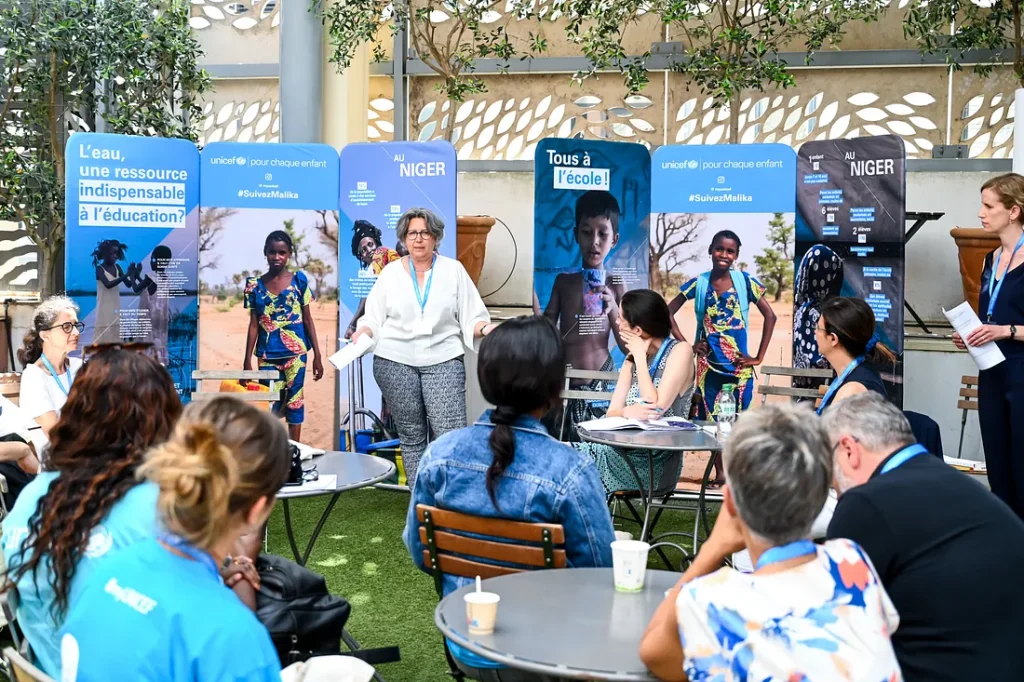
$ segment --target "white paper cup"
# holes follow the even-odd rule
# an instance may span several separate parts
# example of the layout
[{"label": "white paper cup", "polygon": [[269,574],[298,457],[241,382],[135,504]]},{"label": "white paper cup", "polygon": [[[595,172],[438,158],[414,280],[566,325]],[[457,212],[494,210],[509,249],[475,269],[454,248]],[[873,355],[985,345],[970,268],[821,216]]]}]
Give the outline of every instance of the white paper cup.
[{"label": "white paper cup", "polygon": [[464,597],[466,603],[468,632],[473,635],[482,635],[493,634],[500,596],[494,593],[470,591]]},{"label": "white paper cup", "polygon": [[613,563],[614,586],[617,591],[624,592],[636,592],[643,589],[648,556],[650,546],[647,542],[628,540],[618,540],[611,543]]},{"label": "white paper cup", "polygon": [[616,541],[629,541],[633,539],[633,537],[631,533],[625,531],[621,531],[615,530],[614,534]]}]

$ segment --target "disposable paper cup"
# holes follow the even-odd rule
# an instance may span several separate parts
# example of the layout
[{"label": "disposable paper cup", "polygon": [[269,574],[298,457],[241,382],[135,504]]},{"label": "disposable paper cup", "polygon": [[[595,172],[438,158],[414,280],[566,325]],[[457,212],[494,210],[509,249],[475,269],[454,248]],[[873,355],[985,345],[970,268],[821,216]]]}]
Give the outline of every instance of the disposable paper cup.
[{"label": "disposable paper cup", "polygon": [[482,635],[493,634],[500,596],[494,593],[486,592],[469,592],[464,596],[467,612],[467,625],[469,633],[473,635]]},{"label": "disposable paper cup", "polygon": [[634,538],[631,533],[624,531],[614,531],[616,541],[630,541]]},{"label": "disposable paper cup", "polygon": [[624,592],[636,592],[643,589],[648,555],[650,546],[647,542],[628,540],[618,540],[611,543],[613,563],[614,586],[617,591]]}]

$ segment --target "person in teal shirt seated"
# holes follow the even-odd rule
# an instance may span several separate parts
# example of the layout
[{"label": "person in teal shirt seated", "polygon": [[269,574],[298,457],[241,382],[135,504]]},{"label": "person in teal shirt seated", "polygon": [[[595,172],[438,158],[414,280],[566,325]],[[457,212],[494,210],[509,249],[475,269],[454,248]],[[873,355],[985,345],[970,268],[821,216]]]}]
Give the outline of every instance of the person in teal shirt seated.
[{"label": "person in teal shirt seated", "polygon": [[25,487],[2,526],[2,549],[8,568],[9,585],[16,586],[20,599],[17,617],[40,668],[53,677],[60,678],[60,651],[57,633],[85,581],[104,557],[137,541],[157,535],[156,486],[137,482],[136,473],[148,449],[167,440],[182,409],[171,375],[154,359],[146,355],[108,347],[91,356],[78,374],[57,422],[50,433],[51,447],[43,457],[44,471]]},{"label": "person in teal shirt seated", "polygon": [[63,679],[79,682],[108,682],[115,679],[136,682],[281,682],[281,665],[269,634],[250,608],[225,586],[219,568],[230,563],[230,553],[244,535],[259,531],[269,516],[276,494],[288,479],[291,459],[287,431],[271,414],[226,395],[207,401],[189,404],[168,443],[151,451],[139,473],[158,487],[157,510],[167,531],[158,537],[137,542],[105,560],[92,573],[72,606],[60,634]]}]

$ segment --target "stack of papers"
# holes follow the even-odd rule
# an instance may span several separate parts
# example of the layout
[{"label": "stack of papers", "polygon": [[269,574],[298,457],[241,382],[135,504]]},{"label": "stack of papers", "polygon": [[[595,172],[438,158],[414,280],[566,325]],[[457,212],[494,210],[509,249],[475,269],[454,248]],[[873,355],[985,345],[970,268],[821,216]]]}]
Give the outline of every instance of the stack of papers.
[{"label": "stack of papers", "polygon": [[973,460],[961,459],[946,456],[942,459],[949,465],[959,470],[975,473],[987,473],[987,468],[986,462]]},{"label": "stack of papers", "polygon": [[[951,310],[947,311],[943,309],[944,314],[957,333],[965,340],[977,328],[983,325],[971,306],[966,301]],[[995,342],[989,342],[976,347],[968,345],[967,349],[980,370],[987,370],[1003,362],[1005,357]]]},{"label": "stack of papers", "polygon": [[639,429],[647,431],[664,431],[699,430],[698,426],[687,420],[679,417],[670,417],[645,421],[620,417],[609,417],[581,422],[578,426],[589,431],[608,431],[634,429]]},{"label": "stack of papers", "polygon": [[373,338],[366,334],[362,334],[356,342],[346,342],[338,352],[328,358],[329,362],[339,370],[343,369],[370,350],[373,345]]}]

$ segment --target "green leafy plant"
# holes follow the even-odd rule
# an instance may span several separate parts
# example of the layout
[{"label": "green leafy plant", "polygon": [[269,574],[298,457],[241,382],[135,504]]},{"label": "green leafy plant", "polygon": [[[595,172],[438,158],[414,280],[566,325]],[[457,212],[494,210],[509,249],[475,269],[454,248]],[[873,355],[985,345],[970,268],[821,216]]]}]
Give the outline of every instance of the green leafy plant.
[{"label": "green leafy plant", "polygon": [[904,36],[919,41],[919,49],[926,54],[941,53],[945,55],[947,64],[957,70],[962,70],[968,52],[978,50],[991,51],[991,54],[969,60],[980,75],[988,75],[994,67],[1004,63],[1003,51],[1011,50],[1013,72],[1019,87],[1024,87],[1024,28],[1022,24],[1022,10],[1020,0],[998,0],[976,4],[968,0],[930,0],[926,3],[915,3],[911,8],[904,23]]},{"label": "green leafy plant", "polygon": [[[443,97],[453,103],[463,102],[466,98],[487,91],[486,82],[475,73],[476,59],[499,59],[499,70],[504,73],[512,60],[527,58],[547,51],[547,41],[540,27],[541,15],[521,0],[513,0],[513,7],[501,15],[496,9],[505,9],[505,3],[498,0],[415,0],[411,2],[393,2],[389,0],[313,0],[313,7],[326,28],[332,51],[330,60],[341,73],[350,66],[360,45],[369,45],[374,62],[387,60],[387,45],[404,27],[408,32],[409,42],[415,53],[441,80],[437,88]],[[513,21],[531,20],[537,24],[537,31],[524,38],[517,37],[508,30]],[[454,123],[454,106],[442,124],[442,139],[451,140]]]},{"label": "green leafy plant", "polygon": [[189,4],[181,0],[158,3],[135,0],[24,0],[0,5],[0,157],[0,220],[19,222],[40,251],[39,283],[43,296],[57,289],[60,274],[54,268],[65,242],[65,144],[70,133],[91,129],[101,115],[110,133],[195,139],[196,127],[202,120],[199,98],[210,86],[208,74],[197,65],[202,53],[188,26]]},{"label": "green leafy plant", "polygon": [[795,85],[795,79],[778,53],[794,49],[806,52],[806,62],[824,45],[838,43],[851,21],[875,21],[888,3],[877,0],[699,0],[562,0],[557,7],[569,18],[568,33],[591,63],[590,69],[576,73],[580,81],[601,70],[618,70],[623,73],[627,89],[632,93],[640,91],[648,84],[647,64],[652,54],[627,55],[623,47],[623,35],[645,15],[654,14],[683,40],[681,50],[672,57],[671,69],[686,76],[688,82],[713,99],[716,107],[729,105],[731,142],[738,142],[740,96],[744,91]]}]

